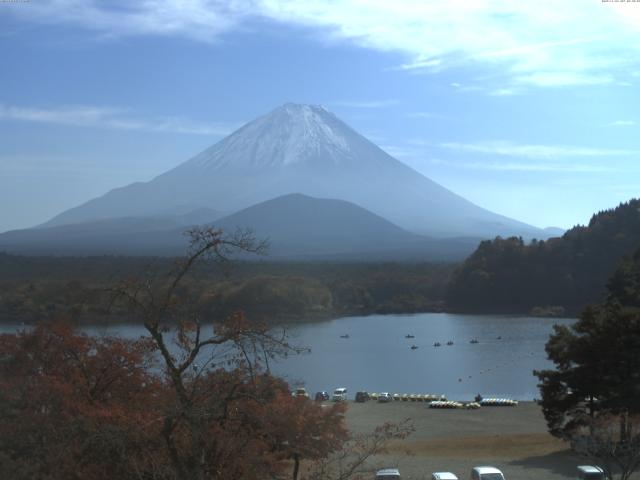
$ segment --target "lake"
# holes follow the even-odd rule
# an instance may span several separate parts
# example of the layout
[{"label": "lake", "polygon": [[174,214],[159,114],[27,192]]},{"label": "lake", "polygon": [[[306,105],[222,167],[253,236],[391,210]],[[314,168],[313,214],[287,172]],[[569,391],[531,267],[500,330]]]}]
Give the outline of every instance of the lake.
[{"label": "lake", "polygon": [[[281,362],[273,369],[294,383],[299,379],[305,381],[308,391],[329,390],[342,386],[348,387],[352,396],[358,389],[374,392],[443,394],[452,399],[469,399],[478,394],[529,400],[539,396],[536,377],[531,374],[533,370],[551,367],[543,348],[555,323],[570,324],[574,319],[554,319],[519,316],[467,315],[427,313],[407,315],[378,315],[359,317],[346,317],[326,322],[297,326],[290,329],[296,343],[311,346],[312,353]],[[416,335],[413,339],[404,338],[406,334]],[[477,339],[480,343],[470,344],[470,339]],[[440,342],[443,346],[433,347],[434,342]],[[451,346],[445,345],[450,340],[455,343]],[[348,334],[348,340],[339,337]],[[419,346],[414,350],[409,349],[413,345]]]},{"label": "lake", "polygon": [[[289,381],[294,386],[303,384],[312,395],[319,390],[330,391],[337,387],[348,387],[351,399],[358,389],[373,392],[443,394],[452,399],[469,400],[478,392],[487,397],[494,396],[530,400],[539,396],[536,379],[532,374],[533,369],[543,369],[551,366],[545,355],[544,347],[554,324],[571,324],[575,319],[554,319],[501,315],[466,315],[434,313],[403,315],[380,315],[345,317],[323,322],[298,324],[286,327],[294,344],[311,348],[310,353],[284,359],[272,365],[272,370]],[[92,334],[116,334],[135,339],[145,332],[142,326],[120,325],[106,328],[92,327],[83,329]],[[18,326],[2,325],[0,331],[15,331]],[[477,339],[480,343],[470,344],[470,339]],[[411,339],[404,338],[406,334],[416,335]],[[434,342],[440,342],[443,346],[433,347]],[[450,346],[445,345],[449,341],[455,342]],[[350,338],[340,338],[348,334]]]}]

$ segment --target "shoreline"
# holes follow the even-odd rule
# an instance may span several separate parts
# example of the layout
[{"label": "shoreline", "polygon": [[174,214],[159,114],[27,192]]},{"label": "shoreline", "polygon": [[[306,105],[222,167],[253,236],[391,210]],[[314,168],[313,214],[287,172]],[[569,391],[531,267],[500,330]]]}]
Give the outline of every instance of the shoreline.
[{"label": "shoreline", "polygon": [[[432,309],[421,311],[402,311],[342,312],[338,314],[315,314],[307,315],[302,319],[297,316],[282,316],[265,323],[270,327],[281,327],[285,326],[292,327],[308,324],[328,322],[336,320],[357,317],[390,316],[406,316],[426,314],[438,314],[482,316],[537,318],[564,320],[578,318],[570,313],[562,316],[548,315],[535,315],[530,312],[475,312],[462,310]],[[78,327],[99,327],[122,326],[143,325],[143,321],[133,321],[125,318],[114,316],[114,321],[84,321],[80,319],[74,319],[69,323]],[[46,318],[39,320],[18,315],[0,314],[0,325],[29,326],[34,326],[42,322],[49,322],[55,320],[51,318]]]}]

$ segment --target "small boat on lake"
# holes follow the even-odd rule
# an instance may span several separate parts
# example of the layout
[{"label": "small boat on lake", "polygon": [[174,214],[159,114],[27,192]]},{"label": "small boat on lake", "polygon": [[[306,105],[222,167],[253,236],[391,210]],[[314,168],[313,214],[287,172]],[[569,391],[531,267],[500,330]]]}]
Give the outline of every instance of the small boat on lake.
[{"label": "small boat on lake", "polygon": [[449,346],[451,346],[455,343],[454,342],[450,340],[450,341],[447,342],[448,347]]},{"label": "small boat on lake", "polygon": [[343,334],[345,335],[340,335],[340,338],[343,338],[348,339],[349,338],[349,334]]},{"label": "small boat on lake", "polygon": [[415,338],[415,336],[411,334],[407,334],[406,336],[405,334],[405,338]]},{"label": "small boat on lake", "polygon": [[418,349],[419,347],[415,345],[412,345],[410,348],[413,350]]},{"label": "small boat on lake", "polygon": [[478,339],[475,338],[471,340],[470,341],[471,344],[475,344],[479,343]]},{"label": "small boat on lake", "polygon": [[440,347],[441,345],[441,343],[439,342],[435,342],[433,346],[436,347]]}]

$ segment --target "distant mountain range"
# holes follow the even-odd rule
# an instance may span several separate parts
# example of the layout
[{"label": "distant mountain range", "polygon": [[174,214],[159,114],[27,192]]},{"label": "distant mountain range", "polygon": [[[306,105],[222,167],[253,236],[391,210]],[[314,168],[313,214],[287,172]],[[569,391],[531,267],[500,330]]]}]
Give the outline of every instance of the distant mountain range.
[{"label": "distant mountain range", "polygon": [[184,244],[180,231],[190,225],[215,223],[219,227],[242,225],[271,238],[274,256],[373,255],[414,257],[414,249],[436,259],[460,255],[477,239],[517,234],[526,238],[546,238],[558,232],[543,230],[485,210],[457,195],[393,158],[320,106],[286,104],[251,122],[193,158],[146,183],[136,183],[114,190],[60,214],[36,228],[0,234],[0,249],[25,253],[87,254],[96,253],[172,254]]},{"label": "distant mountain range", "polygon": [[452,260],[464,258],[472,251],[481,239],[477,238],[434,239],[411,233],[352,203],[341,200],[317,199],[300,194],[290,194],[250,207],[216,222],[216,226],[232,231],[238,228],[252,227],[256,237],[270,239],[269,255],[273,257],[292,258],[341,259],[393,259]]},{"label": "distant mountain range", "polygon": [[[256,238],[268,240],[268,256],[273,259],[362,260],[459,260],[470,254],[481,239],[476,238],[434,239],[411,233],[352,203],[340,200],[318,199],[300,194],[290,194],[255,205],[213,222],[216,227],[231,232],[241,229],[250,229]],[[195,218],[199,220],[189,223],[176,221],[176,217],[131,217],[98,220],[58,226],[13,231],[0,234],[0,248],[9,252],[45,255],[86,255],[109,254],[146,255],[181,255],[189,243],[184,231],[191,227],[212,222],[200,221],[199,215],[189,214],[178,217],[183,220]]]}]

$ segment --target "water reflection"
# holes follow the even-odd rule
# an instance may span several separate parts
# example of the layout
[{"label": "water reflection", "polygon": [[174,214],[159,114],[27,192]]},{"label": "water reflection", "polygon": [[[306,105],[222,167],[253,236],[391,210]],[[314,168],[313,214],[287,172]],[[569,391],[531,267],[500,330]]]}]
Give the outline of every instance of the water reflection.
[{"label": "water reflection", "polygon": [[[532,370],[549,367],[544,348],[554,323],[572,323],[573,319],[551,319],[517,316],[430,314],[377,315],[362,317],[346,317],[324,322],[299,324],[286,327],[292,337],[292,344],[311,347],[311,353],[287,358],[271,364],[272,370],[294,384],[303,384],[311,392],[344,386],[349,389],[351,398],[358,389],[374,392],[445,394],[448,398],[471,399],[477,393],[487,396],[509,397],[519,399],[531,399],[539,396]],[[117,335],[134,339],[146,334],[144,328],[136,325],[118,325],[106,327],[88,327],[83,330],[92,335]],[[13,332],[22,327],[18,325],[0,325],[0,331]]]}]

